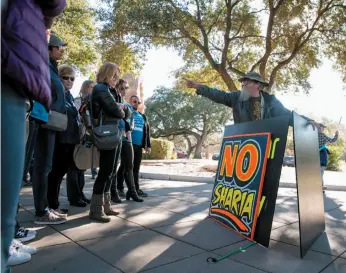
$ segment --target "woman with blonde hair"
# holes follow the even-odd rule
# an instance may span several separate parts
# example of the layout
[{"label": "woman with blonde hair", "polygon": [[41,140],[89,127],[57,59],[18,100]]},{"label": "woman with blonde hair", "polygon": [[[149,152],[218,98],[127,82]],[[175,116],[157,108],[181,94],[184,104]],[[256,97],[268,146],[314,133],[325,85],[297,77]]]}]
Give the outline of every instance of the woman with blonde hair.
[{"label": "woman with blonde hair", "polygon": [[79,97],[75,98],[75,104],[78,110],[81,106],[85,98],[92,93],[93,88],[96,84],[96,82],[92,80],[85,80],[82,84],[79,94]]},{"label": "woman with blonde hair", "polygon": [[[106,61],[100,68],[97,75],[97,84],[94,86],[91,97],[91,115],[95,120],[99,120],[102,113],[102,124],[113,125],[119,127],[119,121],[125,117],[124,111],[125,106],[116,102],[110,91],[110,89],[115,87],[119,79],[120,71],[117,65]],[[109,215],[118,215],[119,213],[112,210],[111,207],[111,198],[110,189],[114,163],[118,147],[111,150],[100,150],[99,172],[94,184],[89,216],[91,219],[102,222],[109,222],[110,220]]]}]

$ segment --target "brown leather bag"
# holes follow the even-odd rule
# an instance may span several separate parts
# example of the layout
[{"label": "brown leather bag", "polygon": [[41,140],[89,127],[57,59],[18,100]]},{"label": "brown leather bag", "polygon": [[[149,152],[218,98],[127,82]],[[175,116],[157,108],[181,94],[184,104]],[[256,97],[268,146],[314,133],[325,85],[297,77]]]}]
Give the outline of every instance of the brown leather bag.
[{"label": "brown leather bag", "polygon": [[91,144],[91,147],[81,144],[77,144],[75,147],[73,157],[74,155],[74,161],[76,165],[77,168],[81,170],[85,170],[99,167],[99,160],[100,156],[99,152],[95,146]]}]

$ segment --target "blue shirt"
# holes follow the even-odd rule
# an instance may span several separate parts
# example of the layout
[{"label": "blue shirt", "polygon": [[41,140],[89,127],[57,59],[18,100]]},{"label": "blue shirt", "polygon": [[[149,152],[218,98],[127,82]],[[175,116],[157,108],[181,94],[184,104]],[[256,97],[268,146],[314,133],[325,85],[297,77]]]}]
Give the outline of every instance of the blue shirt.
[{"label": "blue shirt", "polygon": [[134,122],[134,126],[131,136],[132,134],[132,143],[139,146],[142,146],[143,139],[144,133],[144,128],[145,122],[143,116],[138,112],[134,112],[133,117]]}]

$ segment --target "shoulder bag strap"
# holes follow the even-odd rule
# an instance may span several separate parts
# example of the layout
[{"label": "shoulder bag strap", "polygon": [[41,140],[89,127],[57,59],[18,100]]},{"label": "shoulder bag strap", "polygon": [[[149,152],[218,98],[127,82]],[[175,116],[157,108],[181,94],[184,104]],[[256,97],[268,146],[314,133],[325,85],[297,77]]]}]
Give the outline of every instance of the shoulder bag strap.
[{"label": "shoulder bag strap", "polygon": [[[92,108],[93,102],[92,98],[93,94],[92,92],[90,95],[90,106],[91,114],[92,126],[93,128],[96,127],[94,123],[93,106]],[[100,121],[100,123],[99,123],[101,128],[102,128],[103,118],[102,109],[101,109],[99,117]]]}]

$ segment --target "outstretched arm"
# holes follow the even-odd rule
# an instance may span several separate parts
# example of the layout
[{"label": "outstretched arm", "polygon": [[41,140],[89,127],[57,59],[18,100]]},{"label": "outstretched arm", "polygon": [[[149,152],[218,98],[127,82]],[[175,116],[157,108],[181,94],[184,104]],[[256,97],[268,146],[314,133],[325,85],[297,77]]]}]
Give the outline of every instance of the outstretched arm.
[{"label": "outstretched arm", "polygon": [[233,107],[235,99],[239,96],[239,92],[227,92],[223,91],[213,88],[211,88],[207,86],[188,79],[183,79],[186,81],[187,87],[196,89],[196,93],[205,97],[217,103],[227,105],[225,106]]},{"label": "outstretched arm", "polygon": [[323,144],[330,143],[335,143],[338,139],[338,132],[337,130],[333,138],[330,137],[325,134],[321,133],[323,134],[319,134],[319,140],[320,144],[322,142]]}]

